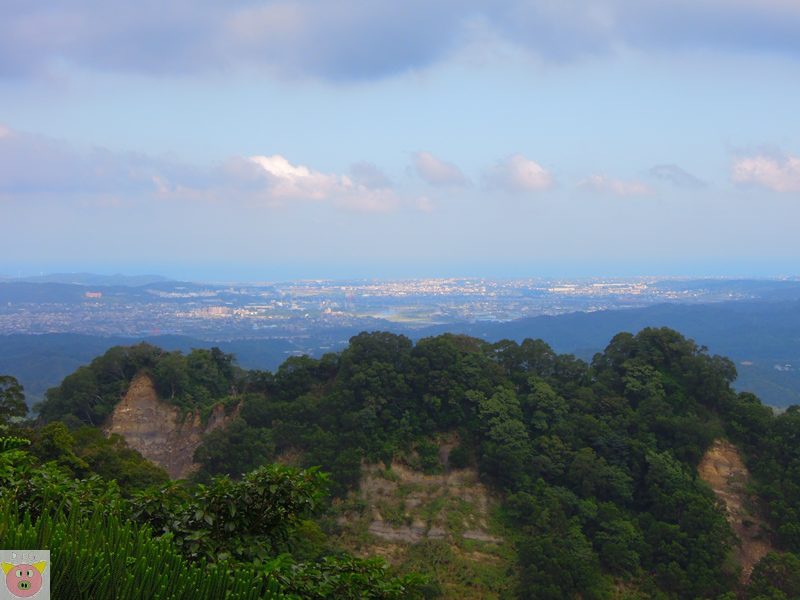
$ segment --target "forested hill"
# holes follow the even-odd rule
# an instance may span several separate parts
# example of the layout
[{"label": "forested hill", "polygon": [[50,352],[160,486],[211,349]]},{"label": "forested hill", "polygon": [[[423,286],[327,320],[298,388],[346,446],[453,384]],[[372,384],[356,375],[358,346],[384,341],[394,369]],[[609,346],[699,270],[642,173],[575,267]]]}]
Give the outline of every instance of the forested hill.
[{"label": "forested hill", "polygon": [[[291,454],[300,467],[319,466],[331,475],[332,496],[344,498],[358,485],[364,463],[403,464],[429,474],[471,465],[503,501],[499,516],[515,550],[503,584],[521,598],[731,598],[738,592],[749,598],[795,598],[800,592],[797,570],[800,546],[800,410],[792,408],[777,416],[750,394],[737,394],[730,386],[737,373],[732,361],[709,354],[670,329],[646,329],[637,334],[619,333],[590,363],[555,352],[541,340],[489,342],[448,334],[417,341],[389,333],[361,333],[341,353],[288,359],[274,373],[237,369],[231,356],[218,351],[195,351],[187,356],[144,345],[113,349],[51,390],[41,409],[41,419],[98,424],[111,411],[135,373],[150,372],[162,397],[187,408],[203,408],[217,402],[238,403],[238,416],[228,427],[209,434],[195,455],[202,466],[198,479],[243,473]],[[736,540],[712,491],[697,477],[697,463],[718,438],[728,438],[740,448],[752,472],[770,543],[783,552],[769,555],[755,569],[749,584],[738,590],[740,578],[731,550]],[[437,587],[438,565],[420,562],[413,567],[432,576],[426,594],[434,598],[448,589],[445,581]],[[461,440],[442,464],[439,442],[444,434]],[[335,502],[325,529],[336,534]]]},{"label": "forested hill", "polygon": [[[286,339],[266,339],[238,340],[216,343],[191,337],[175,335],[161,335],[138,339],[123,337],[107,337],[70,333],[36,335],[16,334],[0,337],[0,373],[11,373],[24,384],[28,401],[31,405],[42,400],[47,389],[57,385],[70,373],[115,346],[128,346],[142,342],[170,351],[178,350],[187,353],[194,348],[209,348],[216,346],[243,359],[243,363],[254,368],[276,368],[290,353],[298,351],[298,345]],[[345,339],[355,332],[344,335]]]},{"label": "forested hill", "polygon": [[461,333],[490,341],[510,339],[520,342],[525,338],[544,339],[557,351],[573,353],[589,360],[619,331],[638,331],[646,327],[670,327],[708,346],[711,352],[726,356],[735,361],[739,372],[735,387],[739,390],[756,392],[764,402],[780,408],[800,403],[800,303],[795,299],[774,299],[767,301],[734,301],[709,304],[690,304],[670,303],[641,308],[569,313],[555,316],[540,316],[501,323],[483,322],[428,328],[421,333],[434,336],[447,331]]}]

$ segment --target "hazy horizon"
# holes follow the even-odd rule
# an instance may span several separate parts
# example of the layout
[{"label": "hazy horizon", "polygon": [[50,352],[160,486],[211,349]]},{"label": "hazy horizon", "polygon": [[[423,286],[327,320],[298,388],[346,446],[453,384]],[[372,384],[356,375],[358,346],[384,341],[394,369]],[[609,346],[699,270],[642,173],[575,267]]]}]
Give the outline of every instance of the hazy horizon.
[{"label": "hazy horizon", "polygon": [[709,278],[732,279],[795,279],[800,277],[800,271],[791,269],[794,261],[774,261],[771,263],[748,268],[740,265],[733,266],[724,264],[668,265],[636,264],[599,266],[568,264],[526,267],[519,265],[445,267],[405,265],[391,265],[381,269],[365,265],[337,266],[304,265],[284,266],[261,266],[249,265],[218,267],[204,265],[162,266],[154,265],[109,267],[101,265],[58,265],[54,267],[25,266],[14,269],[0,265],[0,279],[31,278],[64,274],[87,274],[103,276],[156,276],[168,279],[211,283],[220,282],[259,282],[325,280],[382,280],[445,279],[552,279],[635,278],[702,279]]}]

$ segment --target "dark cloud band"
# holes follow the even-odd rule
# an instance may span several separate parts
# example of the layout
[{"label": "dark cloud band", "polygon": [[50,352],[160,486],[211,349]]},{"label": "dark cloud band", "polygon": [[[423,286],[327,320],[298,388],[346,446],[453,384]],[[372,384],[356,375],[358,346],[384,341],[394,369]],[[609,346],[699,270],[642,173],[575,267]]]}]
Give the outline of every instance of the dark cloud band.
[{"label": "dark cloud band", "polygon": [[57,60],[97,69],[153,74],[193,74],[248,66],[289,77],[311,77],[334,81],[369,80],[432,65],[468,43],[477,21],[500,37],[546,60],[565,61],[606,53],[621,45],[647,50],[692,46],[732,48],[742,51],[770,51],[800,57],[800,5],[790,0],[672,0],[652,3],[641,0],[602,0],[590,3],[576,0],[498,0],[492,3],[475,0],[440,0],[436,1],[344,0],[337,2],[306,0],[261,2],[245,1],[218,2],[178,0],[167,3],[144,0],[134,3],[117,0],[85,0],[67,3],[5,1],[0,26],[0,77],[30,77],[42,72]]}]

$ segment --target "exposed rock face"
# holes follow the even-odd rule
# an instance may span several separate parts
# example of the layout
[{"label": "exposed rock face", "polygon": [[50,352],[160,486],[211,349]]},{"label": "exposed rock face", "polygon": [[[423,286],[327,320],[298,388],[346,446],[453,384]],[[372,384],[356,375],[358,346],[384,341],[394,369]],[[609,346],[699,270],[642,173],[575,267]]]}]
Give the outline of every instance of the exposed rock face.
[{"label": "exposed rock face", "polygon": [[393,461],[389,470],[382,464],[362,464],[362,475],[359,488],[337,503],[340,508],[338,541],[341,547],[359,556],[381,556],[400,570],[420,571],[420,560],[427,562],[423,570],[441,584],[442,600],[462,600],[466,598],[498,599],[514,597],[515,578],[508,574],[514,570],[513,548],[509,537],[496,517],[500,499],[480,482],[477,470],[473,468],[456,469],[448,467],[449,450],[458,443],[458,438],[454,435],[439,437],[441,472],[437,474],[426,474],[414,469],[404,461]]},{"label": "exposed rock face", "polygon": [[140,374],[133,379],[125,396],[116,406],[104,429],[107,435],[115,433],[124,437],[129,446],[137,450],[146,458],[165,469],[172,479],[184,478],[198,467],[193,461],[193,456],[204,434],[227,424],[233,416],[226,416],[222,406],[216,406],[206,424],[202,424],[199,412],[182,415],[179,409],[161,400],[158,396],[152,380],[148,375]]},{"label": "exposed rock face", "polygon": [[746,488],[750,478],[749,472],[742,460],[738,448],[724,440],[716,440],[706,453],[698,466],[699,475],[712,489],[717,496],[725,505],[727,518],[740,543],[734,552],[736,558],[742,569],[742,581],[747,582],[756,563],[771,550],[767,527],[757,513],[756,499],[748,494]]},{"label": "exposed rock face", "polygon": [[[359,493],[372,508],[372,518],[368,528],[369,533],[386,541],[395,542],[416,543],[426,539],[468,539],[497,544],[503,540],[487,532],[489,507],[492,502],[489,492],[478,480],[477,472],[473,469],[452,470],[440,475],[426,475],[395,462],[392,466],[393,481],[381,477],[381,467],[376,465],[365,465]],[[452,514],[453,510],[459,513],[456,519]],[[388,519],[387,510],[394,514]]]}]

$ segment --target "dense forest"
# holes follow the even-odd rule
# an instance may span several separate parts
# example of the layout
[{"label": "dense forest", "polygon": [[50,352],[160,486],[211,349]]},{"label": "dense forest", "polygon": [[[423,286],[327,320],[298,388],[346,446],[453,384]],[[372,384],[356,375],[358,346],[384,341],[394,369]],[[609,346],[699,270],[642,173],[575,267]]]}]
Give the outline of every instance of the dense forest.
[{"label": "dense forest", "polygon": [[[200,585],[192,569],[211,569],[213,590],[202,597],[437,598],[442,588],[423,562],[415,573],[398,572],[379,559],[355,559],[331,543],[337,520],[325,518],[360,481],[364,465],[402,462],[424,473],[471,466],[502,500],[499,516],[513,540],[514,563],[507,573],[515,598],[799,598],[800,586],[800,410],[793,407],[778,415],[752,395],[734,392],[735,366],[669,329],[645,329],[636,335],[620,333],[590,363],[557,353],[541,340],[489,342],[450,333],[413,342],[405,336],[378,332],[357,334],[342,353],[288,358],[275,372],[240,370],[232,356],[217,349],[170,353],[145,344],[111,349],[49,391],[34,421],[25,421],[20,387],[9,377],[0,382],[3,440],[0,467],[1,542],[49,533],[53,549],[66,550],[69,537],[53,531],[85,531],[91,551],[103,555],[101,539],[109,529],[145,562],[160,550],[184,569],[173,584],[132,568],[124,577],[156,591],[173,587],[178,598]],[[229,425],[208,434],[194,456],[200,468],[189,481],[173,481],[115,436],[106,439],[99,430],[136,374],[150,375],[161,398],[185,410],[207,415],[219,403],[235,416]],[[764,532],[774,550],[756,566],[747,584],[742,584],[731,552],[737,541],[713,492],[697,475],[697,464],[714,440],[725,437],[740,448],[753,475],[753,490],[768,527]],[[444,465],[437,441],[445,433],[458,440]],[[98,591],[109,585],[102,574],[126,568],[111,564],[93,575]],[[294,467],[277,465],[286,454],[296,457]]]}]

